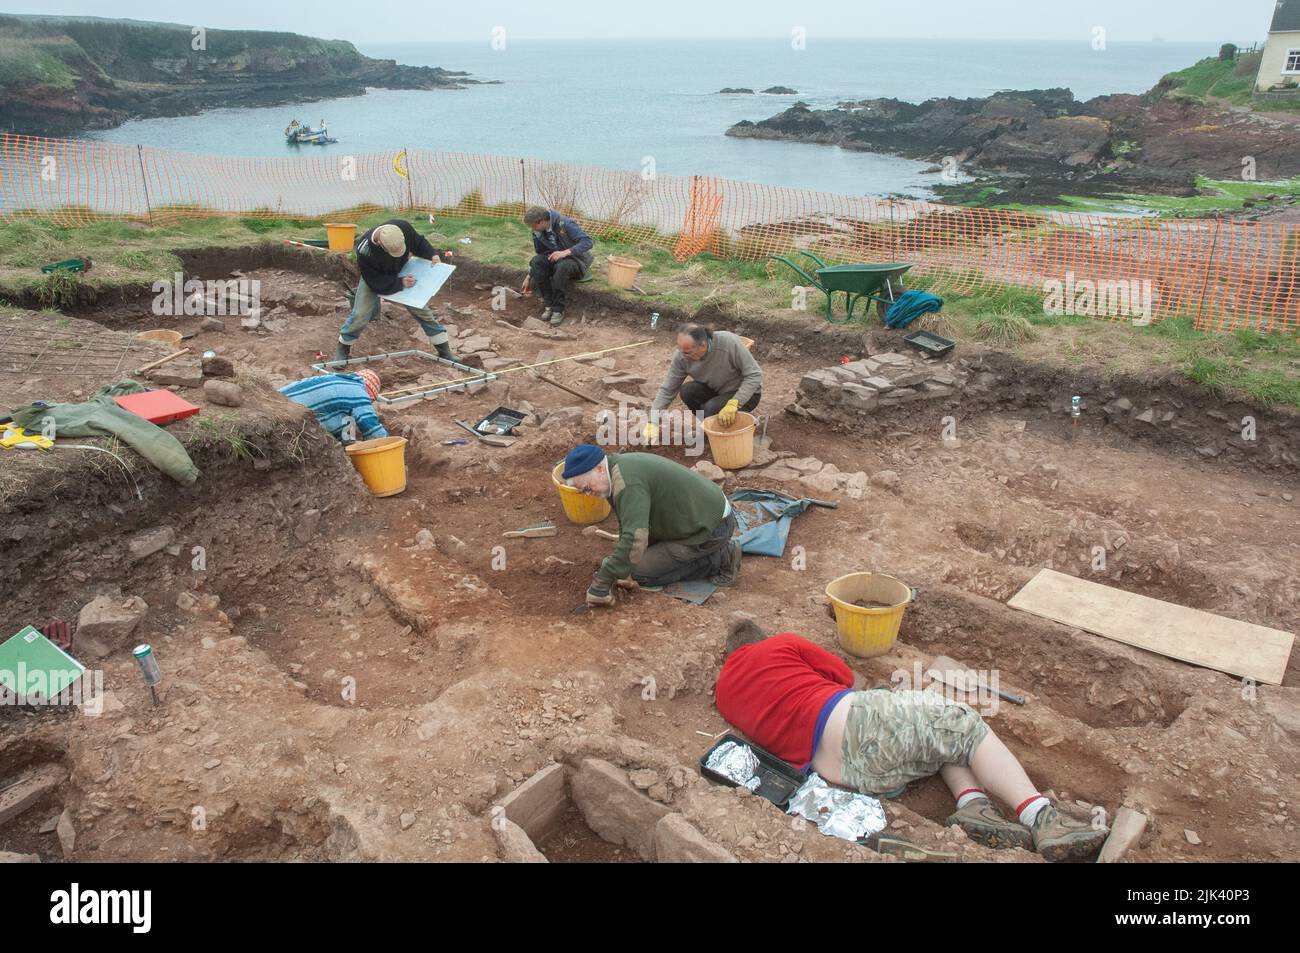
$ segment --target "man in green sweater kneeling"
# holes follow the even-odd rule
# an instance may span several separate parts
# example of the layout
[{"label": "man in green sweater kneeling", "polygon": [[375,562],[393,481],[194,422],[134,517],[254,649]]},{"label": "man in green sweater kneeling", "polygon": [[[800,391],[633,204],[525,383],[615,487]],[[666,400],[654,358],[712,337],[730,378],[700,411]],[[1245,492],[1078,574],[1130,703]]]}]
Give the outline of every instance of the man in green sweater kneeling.
[{"label": "man in green sweater kneeling", "polygon": [[614,604],[613,586],[659,588],[679,581],[708,580],[718,585],[733,585],[740,569],[741,543],[734,536],[737,524],[729,500],[712,481],[669,459],[648,453],[607,454],[597,446],[583,443],[567,453],[562,475],[568,485],[584,493],[609,500],[619,519],[620,535],[612,553],[601,562],[585,598],[588,605],[603,606]]}]

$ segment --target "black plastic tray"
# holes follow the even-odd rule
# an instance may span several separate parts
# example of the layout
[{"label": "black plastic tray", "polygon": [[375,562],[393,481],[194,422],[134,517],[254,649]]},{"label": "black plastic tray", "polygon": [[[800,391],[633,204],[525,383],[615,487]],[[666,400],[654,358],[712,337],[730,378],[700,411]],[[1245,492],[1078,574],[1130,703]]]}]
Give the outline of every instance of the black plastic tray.
[{"label": "black plastic tray", "polygon": [[904,342],[931,356],[937,357],[948,353],[956,346],[954,341],[928,331],[920,330],[903,337]]},{"label": "black plastic tray", "polygon": [[715,749],[728,742],[734,742],[749,748],[758,757],[760,764],[758,771],[760,782],[755,794],[768,800],[784,811],[792,796],[805,783],[806,777],[793,766],[758,746],[735,735],[728,733],[718,740],[700,759],[701,774],[716,782],[733,787],[739,786],[736,782],[706,767],[708,757]]},{"label": "black plastic tray", "polygon": [[475,425],[473,429],[484,435],[509,435],[515,426],[521,423],[528,416],[523,412],[502,406],[499,406],[488,414]]}]

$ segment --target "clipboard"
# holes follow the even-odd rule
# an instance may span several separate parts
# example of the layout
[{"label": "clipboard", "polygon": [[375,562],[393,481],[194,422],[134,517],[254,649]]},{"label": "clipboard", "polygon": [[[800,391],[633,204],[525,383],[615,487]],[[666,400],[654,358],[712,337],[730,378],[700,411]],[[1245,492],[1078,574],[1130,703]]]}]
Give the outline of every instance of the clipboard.
[{"label": "clipboard", "polygon": [[416,277],[416,284],[392,294],[379,296],[384,300],[410,307],[423,308],[441,288],[455,270],[455,266],[412,257],[408,260],[399,273],[399,278]]}]

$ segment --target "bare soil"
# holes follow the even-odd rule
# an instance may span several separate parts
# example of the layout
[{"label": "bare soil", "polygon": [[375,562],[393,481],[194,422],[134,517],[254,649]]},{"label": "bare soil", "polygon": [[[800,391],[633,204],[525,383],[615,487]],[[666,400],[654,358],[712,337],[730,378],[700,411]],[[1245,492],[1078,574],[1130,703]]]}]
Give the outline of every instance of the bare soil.
[{"label": "bare soil", "polygon": [[[251,460],[207,446],[195,453],[204,475],[185,491],[143,470],[141,502],[121,476],[59,459],[0,463],[32,469],[2,504],[6,526],[27,525],[25,539],[0,538],[9,587],[0,632],[76,614],[98,592],[144,597],[150,611],[129,639],[98,661],[109,697],[99,718],[63,711],[0,711],[0,785],[34,764],[63,762],[72,774],[66,786],[0,830],[0,850],[37,851],[47,860],[496,859],[490,804],[550,761],[592,755],[661,775],[669,801],[705,834],[745,860],[879,860],[873,851],[796,829],[770,805],[700,778],[695,763],[725,726],[711,699],[730,613],[837,648],[822,587],[857,568],[887,572],[920,589],[892,652],[877,659],[848,659],[871,683],[887,684],[939,653],[1000,674],[1001,687],[1028,696],[1024,707],[1003,703],[989,721],[1040,784],[1075,809],[1136,807],[1154,819],[1133,860],[1296,860],[1300,851],[1294,814],[1300,767],[1300,673],[1293,658],[1282,687],[1257,686],[1010,610],[1004,603],[1044,565],[1151,596],[1290,631],[1300,628],[1297,472],[1282,456],[1200,455],[1190,439],[1144,439],[1093,415],[1073,434],[1058,412],[1073,383],[1031,374],[1014,383],[1034,393],[972,401],[958,420],[959,447],[941,441],[943,408],[907,405],[863,428],[833,427],[783,413],[805,372],[867,349],[861,333],[809,333],[745,322],[764,370],[772,446],[857,471],[895,470],[900,487],[810,510],[794,522],[785,559],[746,558],[739,583],[698,608],[652,592],[621,593],[615,609],[575,615],[592,572],[610,544],[566,522],[549,471],[570,445],[594,435],[593,407],[521,371],[481,390],[380,409],[389,429],[409,437],[407,491],[384,500],[369,496],[340,449],[305,422],[269,385],[307,375],[317,351],[331,351],[345,308],[333,263],[226,253],[186,259],[198,278],[257,277],[281,330],[202,332],[190,345],[235,358],[250,398],[235,416],[258,446]],[[499,356],[525,361],[652,339],[652,344],[614,354],[616,366],[658,384],[670,347],[667,327],[580,288],[562,341],[512,328],[538,307],[526,298],[492,312],[491,288],[504,274],[466,264],[440,298],[447,323],[490,337]],[[987,852],[942,825],[952,802],[937,778],[914,785],[888,809],[894,831],[975,861],[1037,860],[1021,851]],[[525,403],[544,415],[579,405],[583,421],[529,430],[510,449],[441,443],[464,435],[450,422]],[[379,353],[418,345],[418,329],[403,310],[385,308],[353,353]],[[119,329],[144,327],[149,300],[128,297],[82,307],[71,320]],[[105,381],[0,378],[4,402],[87,394]],[[623,860],[576,828],[541,846],[555,860]],[[152,642],[165,675],[162,705],[151,705],[129,647]],[[610,370],[572,361],[550,369],[556,379],[603,399]],[[126,539],[156,524],[173,527],[179,548],[132,562]],[[66,807],[77,836],[70,848],[38,828]],[[560,528],[552,539],[504,539],[502,533],[550,519]],[[1106,571],[1092,569],[1096,545],[1106,550]],[[693,466],[681,447],[656,451]],[[193,547],[205,550],[206,569],[193,569]]]}]

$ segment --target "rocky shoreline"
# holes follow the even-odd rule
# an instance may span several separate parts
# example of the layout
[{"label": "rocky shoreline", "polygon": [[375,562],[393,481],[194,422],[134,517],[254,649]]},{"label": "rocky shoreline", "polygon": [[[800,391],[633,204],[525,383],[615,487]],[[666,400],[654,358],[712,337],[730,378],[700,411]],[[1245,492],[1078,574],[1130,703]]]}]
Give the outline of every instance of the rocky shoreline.
[{"label": "rocky shoreline", "polygon": [[1241,178],[1244,157],[1252,157],[1256,178],[1262,182],[1300,175],[1300,126],[1277,118],[1163,97],[1156,91],[1145,96],[1116,94],[1079,102],[1068,89],[1001,92],[982,99],[938,98],[915,104],[895,99],[868,99],[816,110],[801,102],[761,122],[741,121],[726,131],[727,136],[815,143],[934,161],[955,180],[940,191],[970,191],[972,186],[957,186],[957,174],[976,177],[975,189],[998,188],[1000,201],[1046,201],[1062,194],[1091,195],[1126,193],[1193,195],[1198,175],[1222,179]]},{"label": "rocky shoreline", "polygon": [[362,55],[352,44],[284,33],[207,30],[199,50],[192,29],[168,24],[74,18],[0,17],[0,123],[3,131],[60,137],[113,127],[134,119],[189,115],[216,108],[293,104],[364,94],[368,88],[403,89],[460,89],[480,83],[466,73],[435,67],[416,67]]}]

